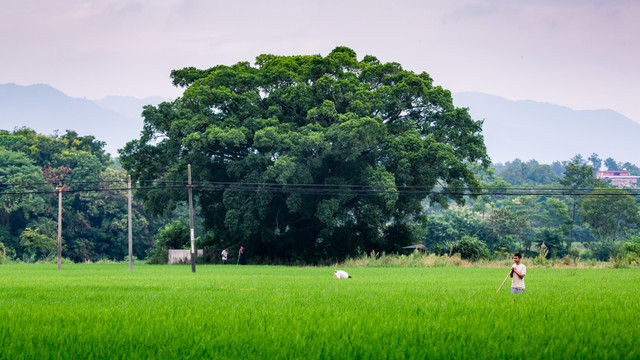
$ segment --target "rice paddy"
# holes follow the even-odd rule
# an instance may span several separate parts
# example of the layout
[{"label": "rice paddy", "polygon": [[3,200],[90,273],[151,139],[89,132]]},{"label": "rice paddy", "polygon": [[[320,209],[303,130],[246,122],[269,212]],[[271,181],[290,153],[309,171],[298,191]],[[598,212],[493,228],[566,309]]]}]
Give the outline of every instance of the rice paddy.
[{"label": "rice paddy", "polygon": [[152,358],[384,359],[502,359],[506,358],[541,359],[640,359],[640,347],[635,343],[640,337],[640,272],[636,269],[570,269],[528,268],[525,295],[510,295],[509,280],[500,293],[495,293],[509,269],[446,267],[418,268],[345,268],[354,279],[340,280],[332,278],[333,268],[217,265],[199,266],[195,275],[188,266],[135,265],[132,273],[125,264],[65,264],[60,272],[55,265],[0,265],[0,358],[58,359],[63,358],[119,359]]}]

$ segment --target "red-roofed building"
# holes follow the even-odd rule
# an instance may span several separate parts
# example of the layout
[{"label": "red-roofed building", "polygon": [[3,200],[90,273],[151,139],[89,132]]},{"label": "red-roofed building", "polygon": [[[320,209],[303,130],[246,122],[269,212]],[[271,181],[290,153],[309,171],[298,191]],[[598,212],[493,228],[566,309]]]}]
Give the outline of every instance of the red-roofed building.
[{"label": "red-roofed building", "polygon": [[608,180],[611,184],[616,186],[637,185],[639,176],[631,176],[629,170],[617,170],[615,171],[596,171],[596,178],[603,180]]}]

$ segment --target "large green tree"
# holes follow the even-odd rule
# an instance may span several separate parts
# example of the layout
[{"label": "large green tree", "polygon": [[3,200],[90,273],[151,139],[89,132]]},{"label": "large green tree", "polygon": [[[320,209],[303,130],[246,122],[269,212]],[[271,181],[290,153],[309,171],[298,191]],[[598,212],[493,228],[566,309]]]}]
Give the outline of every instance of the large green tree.
[{"label": "large green tree", "polygon": [[[358,60],[354,50],[339,46],[327,56],[289,56],[259,55],[253,67],[247,62],[203,70],[188,68],[172,71],[173,84],[186,88],[182,97],[144,110],[144,129],[140,139],[131,142],[120,152],[122,165],[138,179],[186,180],[186,164],[193,164],[194,181],[235,182],[223,190],[196,191],[209,239],[219,245],[242,242],[248,245],[250,255],[308,260],[353,254],[357,249],[394,250],[410,241],[413,227],[424,225],[421,201],[426,195],[388,192],[373,194],[334,191],[322,193],[329,186],[378,186],[400,191],[407,185],[430,191],[438,185],[455,200],[462,201],[463,190],[479,191],[479,184],[466,164],[480,162],[485,168],[489,164],[479,122],[472,119],[467,110],[454,107],[449,91],[435,85],[427,73],[414,74],[395,63],[382,63],[371,55]],[[164,213],[186,197],[186,190],[155,189],[138,193],[144,198],[146,208],[157,214]],[[272,192],[263,187],[253,190],[239,184],[315,184],[320,191]],[[447,195],[430,193],[431,201],[446,203]]]}]

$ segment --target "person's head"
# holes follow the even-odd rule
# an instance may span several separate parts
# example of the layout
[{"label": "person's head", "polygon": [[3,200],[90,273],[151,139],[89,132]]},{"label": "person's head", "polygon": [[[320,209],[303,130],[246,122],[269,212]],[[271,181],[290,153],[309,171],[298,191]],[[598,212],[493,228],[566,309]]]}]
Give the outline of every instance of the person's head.
[{"label": "person's head", "polygon": [[519,253],[515,253],[513,259],[516,264],[520,264],[522,257],[521,253],[517,252]]}]

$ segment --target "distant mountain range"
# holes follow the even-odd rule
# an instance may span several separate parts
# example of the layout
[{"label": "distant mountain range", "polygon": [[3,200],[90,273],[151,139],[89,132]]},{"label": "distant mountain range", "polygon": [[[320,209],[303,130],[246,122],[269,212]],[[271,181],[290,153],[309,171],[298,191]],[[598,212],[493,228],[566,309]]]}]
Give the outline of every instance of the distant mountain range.
[{"label": "distant mountain range", "polygon": [[[533,159],[546,164],[570,159],[578,153],[586,157],[595,152],[602,158],[612,157],[619,162],[629,162],[640,165],[640,157],[633,144],[640,139],[640,124],[612,110],[577,111],[562,106],[525,100],[513,101],[483,93],[453,93],[455,106],[468,107],[473,119],[484,120],[483,132],[489,155],[494,163],[511,161],[518,158],[524,161]],[[132,97],[112,96],[97,100],[70,97],[50,86],[41,84],[28,86],[9,84],[0,85],[0,129],[11,130],[22,127],[27,127],[44,134],[52,134],[56,131],[75,130],[80,135],[93,135],[99,140],[106,142],[105,150],[114,156],[128,141],[138,138],[143,125],[141,114],[144,105],[155,105],[167,100],[160,97],[140,99]]]},{"label": "distant mountain range", "polygon": [[640,154],[634,145],[640,138],[640,124],[612,110],[575,110],[562,106],[528,100],[514,101],[482,93],[455,93],[453,96],[456,107],[467,107],[472,117],[479,120],[484,119],[483,132],[488,153],[494,163],[510,161],[516,158],[526,161],[534,159],[543,164],[550,164],[554,161],[570,160],[578,153],[586,158],[596,152],[602,160],[611,157],[618,162],[628,162],[640,165]]},{"label": "distant mountain range", "polygon": [[98,140],[106,142],[105,150],[113,156],[117,156],[117,149],[121,148],[130,140],[139,137],[143,124],[141,113],[144,105],[156,105],[165,100],[159,97],[153,97],[141,99],[130,97],[120,97],[113,96],[98,100],[89,100],[85,98],[73,98],[50,86],[42,84],[27,86],[21,86],[13,84],[0,84],[0,129],[7,130],[12,130],[23,127],[27,127],[48,135],[58,131],[62,134],[67,130],[74,130],[80,135],[94,135]]}]

